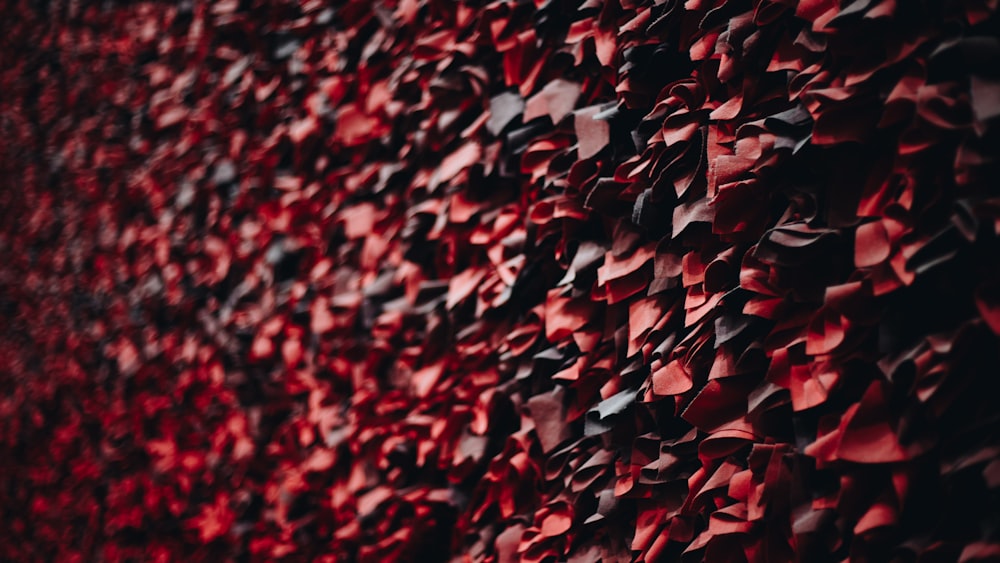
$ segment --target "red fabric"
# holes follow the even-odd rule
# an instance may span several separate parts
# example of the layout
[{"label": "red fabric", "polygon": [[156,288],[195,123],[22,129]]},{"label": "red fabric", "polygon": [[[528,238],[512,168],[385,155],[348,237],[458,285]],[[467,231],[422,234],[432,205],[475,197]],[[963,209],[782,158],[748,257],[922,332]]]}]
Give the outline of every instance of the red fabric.
[{"label": "red fabric", "polygon": [[0,319],[0,559],[21,561],[227,560],[254,561],[981,561],[996,560],[1000,454],[995,378],[1000,330],[999,51],[997,1],[785,0],[362,1],[78,2],[6,1],[0,23]]}]

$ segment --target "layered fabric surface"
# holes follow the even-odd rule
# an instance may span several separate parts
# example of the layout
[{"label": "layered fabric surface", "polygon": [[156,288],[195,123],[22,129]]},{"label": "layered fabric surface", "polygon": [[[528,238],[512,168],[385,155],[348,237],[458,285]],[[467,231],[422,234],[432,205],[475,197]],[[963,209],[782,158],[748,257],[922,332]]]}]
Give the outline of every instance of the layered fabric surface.
[{"label": "layered fabric surface", "polygon": [[1000,560],[1000,23],[996,0],[391,0],[6,1],[0,21],[0,559],[11,561],[456,561],[963,562]]}]

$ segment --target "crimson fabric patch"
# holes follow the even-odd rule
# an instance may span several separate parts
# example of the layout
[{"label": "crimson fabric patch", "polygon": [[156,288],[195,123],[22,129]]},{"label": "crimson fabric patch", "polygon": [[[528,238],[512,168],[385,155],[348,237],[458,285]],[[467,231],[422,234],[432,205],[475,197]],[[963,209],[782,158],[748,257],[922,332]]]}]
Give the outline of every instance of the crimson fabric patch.
[{"label": "crimson fabric patch", "polygon": [[646,562],[1000,561],[1000,20],[997,0],[147,0],[7,0],[0,27],[0,561]]}]

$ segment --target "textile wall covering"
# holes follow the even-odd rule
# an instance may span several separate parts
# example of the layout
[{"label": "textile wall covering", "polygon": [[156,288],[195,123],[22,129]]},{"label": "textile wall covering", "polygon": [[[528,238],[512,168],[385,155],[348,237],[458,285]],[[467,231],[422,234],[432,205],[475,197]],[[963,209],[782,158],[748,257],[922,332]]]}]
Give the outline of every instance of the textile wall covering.
[{"label": "textile wall covering", "polygon": [[0,23],[0,561],[494,561],[927,562],[1000,560],[1000,169],[1000,25],[996,0],[242,0],[158,2],[6,0]]}]

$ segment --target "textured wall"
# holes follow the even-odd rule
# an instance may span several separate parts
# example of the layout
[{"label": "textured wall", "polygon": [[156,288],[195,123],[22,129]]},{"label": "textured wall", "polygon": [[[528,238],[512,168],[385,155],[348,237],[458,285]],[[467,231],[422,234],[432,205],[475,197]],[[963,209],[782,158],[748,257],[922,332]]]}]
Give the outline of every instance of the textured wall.
[{"label": "textured wall", "polygon": [[997,407],[1000,318],[1000,44],[996,0],[705,0],[393,1],[45,2],[3,1],[0,41],[0,560],[431,561],[983,561],[1000,559],[1000,411]]}]

